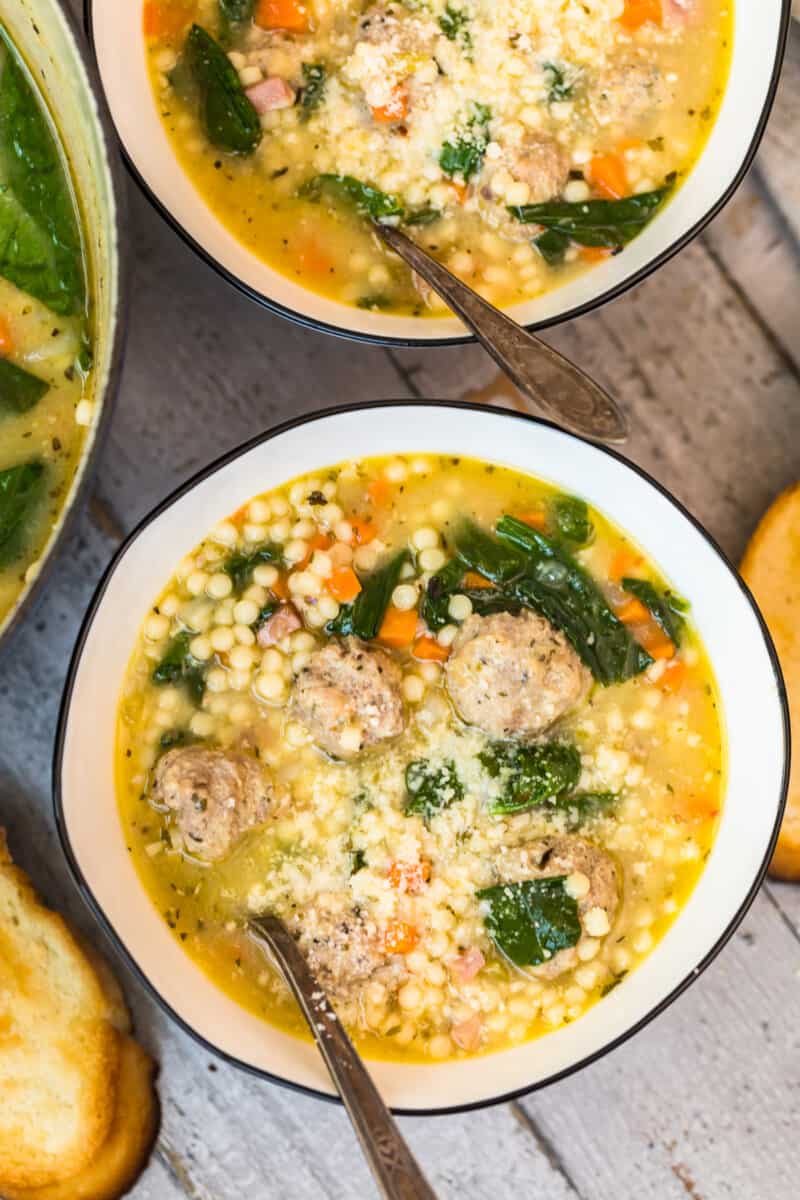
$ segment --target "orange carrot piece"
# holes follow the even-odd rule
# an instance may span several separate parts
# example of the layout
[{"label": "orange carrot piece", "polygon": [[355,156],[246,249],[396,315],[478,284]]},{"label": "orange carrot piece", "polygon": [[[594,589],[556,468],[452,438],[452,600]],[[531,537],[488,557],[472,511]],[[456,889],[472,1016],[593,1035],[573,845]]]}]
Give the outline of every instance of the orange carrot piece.
[{"label": "orange carrot piece", "polygon": [[657,682],[657,686],[663,691],[669,694],[674,694],[678,692],[686,681],[688,673],[686,665],[682,660],[676,659],[666,667]]},{"label": "orange carrot piece", "polygon": [[620,621],[626,624],[634,624],[647,622],[651,619],[649,611],[643,603],[635,597],[632,597],[623,603],[620,607],[616,609],[616,615]]},{"label": "orange carrot piece", "polygon": [[385,952],[389,954],[406,954],[411,952],[419,942],[420,936],[418,929],[409,923],[398,920],[390,920],[387,925],[383,937],[383,944]]},{"label": "orange carrot piece", "polygon": [[541,510],[515,514],[518,520],[543,533],[546,529],[547,523],[547,518],[545,512]]},{"label": "orange carrot piece", "polygon": [[308,10],[306,5],[299,0],[258,0],[254,17],[255,23],[265,29],[280,29],[296,32],[305,32],[309,29]]},{"label": "orange carrot piece", "polygon": [[418,893],[431,877],[431,866],[427,860],[414,863],[395,861],[391,864],[388,873],[388,877],[391,887],[409,893]]},{"label": "orange carrot piece", "polygon": [[617,550],[612,560],[609,570],[609,578],[616,582],[626,576],[630,576],[642,563],[643,559],[628,547],[624,546]]},{"label": "orange carrot piece", "polygon": [[623,27],[629,31],[635,31],[648,21],[658,25],[662,24],[663,17],[661,0],[625,0],[623,13],[619,19]]},{"label": "orange carrot piece", "polygon": [[494,585],[485,576],[473,571],[468,571],[464,577],[462,583],[465,588],[473,589],[492,588]]},{"label": "orange carrot piece", "polygon": [[304,239],[295,249],[296,256],[301,266],[302,270],[314,275],[325,275],[330,273],[334,267],[334,262],[330,257],[319,245],[314,236]]},{"label": "orange carrot piece", "polygon": [[418,617],[415,609],[407,610],[400,610],[393,606],[389,606],[386,611],[378,635],[378,639],[388,645],[397,648],[408,646],[413,640],[415,635]]},{"label": "orange carrot piece", "polygon": [[334,570],[327,581],[328,589],[335,599],[341,603],[351,602],[362,590],[360,582],[354,571],[348,566],[342,566]]},{"label": "orange carrot piece", "polygon": [[637,631],[637,639],[640,643],[655,660],[668,660],[673,658],[676,652],[676,648],[674,644],[653,621],[652,623]]},{"label": "orange carrot piece", "polygon": [[362,518],[354,517],[350,517],[349,522],[353,530],[354,539],[357,545],[365,545],[374,540],[377,535],[377,531],[374,525],[370,522]]},{"label": "orange carrot piece", "polygon": [[333,540],[330,535],[325,534],[318,532],[308,540],[306,553],[304,557],[297,565],[298,569],[304,568],[310,561],[313,555],[316,550],[328,550],[332,544]]},{"label": "orange carrot piece", "polygon": [[156,38],[174,41],[183,33],[191,18],[190,9],[184,4],[176,4],[167,0],[146,0],[143,11],[143,31],[145,36],[149,38]]},{"label": "orange carrot piece", "polygon": [[690,794],[674,797],[671,803],[673,817],[677,820],[694,824],[698,824],[712,819],[719,814],[719,802],[703,794]]},{"label": "orange carrot piece", "polygon": [[391,487],[387,480],[383,478],[376,478],[370,482],[367,488],[367,494],[372,504],[376,507],[381,507],[388,502],[391,492]]},{"label": "orange carrot piece", "polygon": [[611,250],[603,247],[582,246],[577,248],[579,256],[586,262],[599,262],[604,260],[611,256]]},{"label": "orange carrot piece", "polygon": [[269,590],[277,599],[282,600],[288,599],[290,594],[287,581],[284,576],[279,576],[275,583],[272,584]]},{"label": "orange carrot piece", "polygon": [[396,124],[403,121],[409,114],[408,92],[405,84],[399,84],[393,90],[391,98],[386,105],[371,107],[372,118],[378,123],[385,124]]},{"label": "orange carrot piece", "polygon": [[587,173],[589,179],[595,190],[607,199],[619,199],[624,197],[630,192],[623,158],[616,154],[595,155],[589,163]]},{"label": "orange carrot piece", "polygon": [[6,317],[0,314],[0,357],[6,357],[13,353],[14,345],[13,337],[10,325]]},{"label": "orange carrot piece", "polygon": [[446,661],[450,653],[450,648],[439,644],[435,638],[427,637],[421,637],[415,642],[412,653],[415,658],[426,661],[435,661],[442,662]]},{"label": "orange carrot piece", "polygon": [[450,186],[455,194],[456,201],[460,205],[464,204],[469,194],[469,185],[466,183],[462,183],[452,180],[450,182]]}]

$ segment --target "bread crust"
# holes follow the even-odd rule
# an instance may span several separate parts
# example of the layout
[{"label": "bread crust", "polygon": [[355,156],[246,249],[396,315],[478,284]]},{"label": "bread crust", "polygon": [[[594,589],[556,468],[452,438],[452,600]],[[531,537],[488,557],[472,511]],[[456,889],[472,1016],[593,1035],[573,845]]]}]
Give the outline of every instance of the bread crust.
[{"label": "bread crust", "polygon": [[[751,590],[762,612],[776,647],[788,693],[793,745],[800,745],[800,484],[796,484],[780,494],[763,516],[751,539],[741,563],[741,574]],[[800,881],[800,764],[796,760],[791,772],[786,810],[776,849],[769,868],[770,874],[780,879]]]},{"label": "bread crust", "polygon": [[108,1135],[115,1109],[121,1038],[109,1021],[109,1004],[98,978],[63,919],[43,905],[25,874],[9,862],[3,837],[3,862],[0,866],[0,1195],[14,1188],[39,1187],[78,1172],[91,1161]]}]

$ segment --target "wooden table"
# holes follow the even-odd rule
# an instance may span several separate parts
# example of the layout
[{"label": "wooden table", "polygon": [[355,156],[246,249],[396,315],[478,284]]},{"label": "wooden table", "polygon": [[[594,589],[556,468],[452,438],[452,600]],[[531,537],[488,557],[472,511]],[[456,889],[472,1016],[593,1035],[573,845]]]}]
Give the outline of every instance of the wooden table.
[{"label": "wooden table", "polygon": [[[399,397],[457,397],[494,374],[478,347],[424,351],[360,347],[300,329],[242,299],[186,249],[131,185],[129,234],[135,259],[129,344],[123,385],[91,501],[62,553],[46,594],[4,661],[0,678],[0,823],[9,824],[12,847],[47,898],[100,940],[70,878],[55,835],[51,806],[50,759],[60,693],[79,622],[99,576],[124,533],[169,490],[227,449],[291,414],[350,400]],[[546,1200],[784,1200],[797,1195],[800,1166],[800,889],[768,883],[732,942],[698,982],[644,1033],[582,1073],[527,1099],[469,1116],[403,1120],[402,1126],[441,1198]],[[757,163],[738,195],[707,233],[631,295],[547,337],[607,385],[631,412],[635,431],[627,452],[677,494],[736,559],[769,499],[800,475],[800,170],[800,31],[793,31],[777,106]],[[341,1109],[250,1078],[212,1058],[174,1027],[120,965],[141,1037],[161,1063],[162,1129],[154,1157],[132,1194],[136,1200],[366,1199],[374,1190]]]}]

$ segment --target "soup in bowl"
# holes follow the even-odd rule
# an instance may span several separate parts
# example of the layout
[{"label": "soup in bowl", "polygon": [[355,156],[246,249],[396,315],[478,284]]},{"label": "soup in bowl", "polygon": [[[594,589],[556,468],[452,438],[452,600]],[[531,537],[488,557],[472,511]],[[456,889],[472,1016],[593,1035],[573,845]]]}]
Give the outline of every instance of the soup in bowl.
[{"label": "soup in bowl", "polygon": [[[328,415],[292,426],[221,467],[171,504],[124,549],[91,616],[75,665],[61,735],[62,820],[68,846],[112,925],[158,991],[195,1031],[238,1059],[297,1082],[324,1085],[287,987],[246,931],[249,916],[271,911],[284,919],[392,1103],[409,1108],[422,1071],[436,1107],[483,1100],[540,1082],[608,1044],[662,1003],[727,934],[763,870],[781,805],[785,749],[782,698],[767,640],[747,596],[707,540],[662,493],[616,458],[544,425],[488,410],[399,405]],[[732,735],[749,706],[728,682],[731,637],[764,704],[757,763]],[[101,756],[97,783],[76,791],[78,762],[99,721]],[[708,622],[707,603],[717,587],[727,616]],[[750,813],[753,779],[770,804]],[[107,620],[117,627],[110,663],[103,642]],[[343,459],[334,452],[355,443],[363,452]],[[409,414],[424,434],[408,438]],[[477,1064],[492,1055],[488,1080]]]},{"label": "soup in bowl", "polygon": [[727,198],[753,152],[772,93],[789,9],[784,3],[716,0],[594,0],[585,4],[532,0],[526,4],[477,0],[373,4],[341,0],[157,0],[121,9],[108,0],[91,0],[90,21],[100,68],[126,152],[148,190],[195,246],[245,290],[277,308],[334,331],[388,339],[436,341],[464,335],[459,323],[374,233],[371,221],[397,223],[468,284],[526,324],[545,325],[614,293],[682,244]]}]

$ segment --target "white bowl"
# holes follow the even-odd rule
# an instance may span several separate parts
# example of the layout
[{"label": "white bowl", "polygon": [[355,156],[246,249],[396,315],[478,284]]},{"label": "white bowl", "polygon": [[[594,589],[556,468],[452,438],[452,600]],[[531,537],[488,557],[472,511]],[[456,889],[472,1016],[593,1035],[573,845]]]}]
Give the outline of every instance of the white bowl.
[{"label": "white bowl", "polygon": [[95,322],[94,361],[90,392],[95,414],[84,443],[81,458],[53,527],[37,561],[38,572],[20,592],[13,607],[0,622],[0,639],[5,643],[31,606],[35,594],[40,593],[46,572],[85,491],[111,412],[111,404],[119,379],[125,330],[124,313],[126,274],[124,248],[120,245],[122,184],[123,178],[113,131],[95,66],[90,60],[73,21],[56,0],[15,0],[15,4],[3,6],[2,21],[13,43],[25,61],[54,116],[63,146],[66,150],[86,232],[90,280]]},{"label": "white bowl", "polygon": [[200,542],[212,526],[257,493],[351,456],[396,453],[472,454],[545,477],[565,490],[584,496],[646,548],[679,592],[688,597],[719,682],[729,750],[729,780],[719,832],[707,866],[685,909],[651,955],[619,987],[577,1021],[535,1041],[483,1058],[434,1065],[371,1064],[381,1094],[399,1112],[434,1112],[490,1103],[542,1086],[601,1055],[655,1016],[697,976],[731,935],[760,886],[775,840],[784,804],[788,769],[788,721],[784,688],[768,632],[744,584],[703,529],[657,484],[612,452],[583,441],[544,422],[504,411],[449,403],[388,402],[325,412],[285,424],[224,457],[174,494],[141,523],[115,557],[99,587],[83,625],[70,668],[59,722],[54,773],[56,817],[63,847],[81,890],[113,938],[168,1012],[189,1032],[222,1056],[268,1078],[330,1096],[331,1084],[315,1048],[259,1020],[221,992],[179,947],[142,886],[126,850],[115,795],[113,742],[120,689],[143,617],[182,557]]},{"label": "white bowl", "polygon": [[[463,326],[456,317],[430,318],[391,315],[366,311],[317,295],[277,272],[249,251],[216,219],[177,161],[157,112],[148,77],[139,0],[122,4],[117,0],[84,0],[86,19],[112,115],[132,173],[159,210],[188,243],[227,280],[271,310],[318,329],[363,340],[405,344],[450,344],[466,340]],[[611,258],[562,287],[536,299],[515,306],[508,312],[519,322],[536,330],[575,317],[622,293],[667,260],[697,234],[731,197],[753,159],[774,98],[790,15],[790,0],[736,0],[736,24],[730,81],[718,119],[700,161],[667,207],[623,253]]]}]

